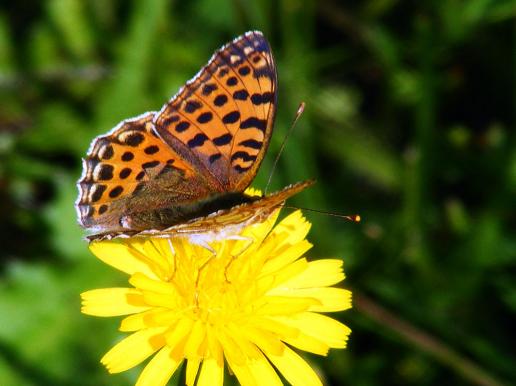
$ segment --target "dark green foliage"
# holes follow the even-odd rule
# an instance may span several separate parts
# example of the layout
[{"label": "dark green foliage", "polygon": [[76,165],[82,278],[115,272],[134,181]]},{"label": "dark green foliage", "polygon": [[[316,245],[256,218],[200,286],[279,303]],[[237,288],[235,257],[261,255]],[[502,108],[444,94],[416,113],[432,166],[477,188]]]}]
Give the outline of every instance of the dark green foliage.
[{"label": "dark green foliage", "polygon": [[[0,385],[132,385],[139,370],[110,377],[97,361],[122,335],[116,332],[117,321],[87,317],[79,314],[79,293],[87,289],[125,285],[125,277],[102,265],[89,252],[76,223],[73,205],[83,157],[93,137],[110,129],[121,120],[159,107],[204,64],[217,47],[248,29],[261,29],[270,40],[277,60],[280,81],[278,122],[268,155],[254,186],[264,188],[270,167],[300,101],[308,106],[286,147],[273,180],[273,189],[314,176],[318,185],[291,201],[292,205],[347,214],[360,213],[364,221],[357,225],[306,211],[312,223],[313,257],[338,256],[345,260],[347,282],[357,293],[354,309],[337,316],[354,330],[347,351],[332,351],[328,359],[310,358],[326,377],[327,385],[493,385],[516,380],[514,323],[516,310],[516,261],[515,30],[516,2],[509,0],[457,0],[405,2],[373,0],[343,4],[335,0],[307,1],[138,1],[25,0],[1,5],[0,14]],[[374,313],[379,303],[391,313]],[[440,345],[427,347],[428,339]]]}]

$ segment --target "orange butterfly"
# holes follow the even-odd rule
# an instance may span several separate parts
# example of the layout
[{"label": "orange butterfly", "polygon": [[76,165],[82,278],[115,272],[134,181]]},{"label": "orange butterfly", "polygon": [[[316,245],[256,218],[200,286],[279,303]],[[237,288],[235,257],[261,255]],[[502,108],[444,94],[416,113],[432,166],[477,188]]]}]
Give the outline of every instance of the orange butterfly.
[{"label": "orange butterfly", "polygon": [[107,134],[94,139],[83,163],[83,174],[78,182],[79,194],[76,205],[80,225],[94,233],[89,239],[96,239],[145,235],[190,237],[192,241],[214,239],[238,232],[243,226],[264,220],[283,204],[287,198],[312,185],[311,181],[299,183],[267,196],[257,197],[243,193],[254,178],[267,149],[273,128],[277,99],[277,73],[270,46],[261,32],[251,31],[241,36],[216,51],[206,66],[192,79],[158,112],[147,112],[137,117],[123,121]]}]

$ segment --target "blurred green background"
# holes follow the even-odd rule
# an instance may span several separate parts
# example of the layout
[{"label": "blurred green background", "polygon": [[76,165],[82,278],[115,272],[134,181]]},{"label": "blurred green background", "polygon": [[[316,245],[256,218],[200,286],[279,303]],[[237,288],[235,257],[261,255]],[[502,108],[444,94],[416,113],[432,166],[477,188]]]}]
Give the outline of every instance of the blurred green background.
[{"label": "blurred green background", "polygon": [[353,329],[348,349],[331,352],[328,358],[308,357],[329,385],[508,385],[516,380],[515,328],[516,294],[516,154],[515,137],[516,1],[483,0],[402,1],[390,0],[349,1],[222,1],[22,0],[1,2],[0,19],[0,386],[65,385],[132,385],[140,369],[110,377],[98,360],[123,335],[117,332],[118,320],[81,316],[79,293],[88,289],[124,285],[127,278],[104,265],[90,254],[74,215],[75,183],[81,172],[81,160],[94,136],[109,130],[122,119],[159,108],[225,42],[249,29],[263,30],[272,45],[279,71],[279,109],[274,138],[255,185],[263,188],[273,160],[300,101],[307,102],[306,111],[289,140],[273,179],[274,188],[315,176],[318,185],[291,201],[292,205],[347,214],[360,213],[364,219],[359,225],[306,211],[314,226],[310,238],[315,244],[311,257],[343,257],[348,281],[355,294],[354,309],[336,315]]}]

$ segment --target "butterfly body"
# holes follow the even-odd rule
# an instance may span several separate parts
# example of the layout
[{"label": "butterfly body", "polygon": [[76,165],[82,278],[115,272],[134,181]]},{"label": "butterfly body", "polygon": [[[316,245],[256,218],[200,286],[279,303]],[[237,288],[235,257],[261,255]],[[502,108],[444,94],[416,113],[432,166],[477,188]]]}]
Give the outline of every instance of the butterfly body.
[{"label": "butterfly body", "polygon": [[219,194],[196,200],[179,204],[165,206],[155,205],[151,208],[130,213],[122,216],[120,222],[126,230],[138,231],[144,231],[148,229],[163,230],[190,220],[205,217],[219,210],[226,210],[239,205],[256,201],[257,198],[241,193],[231,193]]},{"label": "butterfly body", "polygon": [[254,197],[243,193],[254,178],[267,149],[273,128],[277,95],[277,81],[276,70],[269,44],[260,32],[254,31],[242,35],[215,52],[208,64],[157,112],[148,112],[134,118],[123,121],[108,133],[94,139],[83,164],[83,174],[78,183],[79,195],[76,205],[80,225],[94,233],[90,239],[144,235],[173,236],[229,233],[231,229],[236,232],[246,224],[259,221],[281,206],[287,198],[308,186],[310,182],[294,185],[267,197]]}]

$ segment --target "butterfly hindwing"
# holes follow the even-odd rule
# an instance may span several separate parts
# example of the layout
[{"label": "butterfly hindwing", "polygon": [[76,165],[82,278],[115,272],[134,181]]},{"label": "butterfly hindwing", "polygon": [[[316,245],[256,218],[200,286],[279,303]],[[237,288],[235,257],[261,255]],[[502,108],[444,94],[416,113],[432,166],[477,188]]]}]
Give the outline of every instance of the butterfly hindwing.
[{"label": "butterfly hindwing", "polygon": [[[108,134],[96,138],[91,145],[86,157],[83,161],[83,174],[78,183],[80,193],[76,204],[80,223],[85,227],[100,230],[112,230],[120,228],[120,213],[129,214],[156,206],[163,205],[163,201],[179,203],[196,199],[198,195],[209,195],[210,187],[194,168],[168,147],[157,135],[153,129],[154,112],[149,112],[136,118],[123,121]],[[194,189],[186,189],[185,181],[193,181]],[[160,198],[166,192],[166,201]]]},{"label": "butterfly hindwing", "polygon": [[251,183],[264,156],[272,133],[276,106],[276,97],[277,83],[275,65],[269,45],[260,32],[248,32],[217,51],[207,65],[166,104],[155,119],[156,129],[159,134],[170,146],[205,173],[219,183],[222,191],[241,192]]}]

